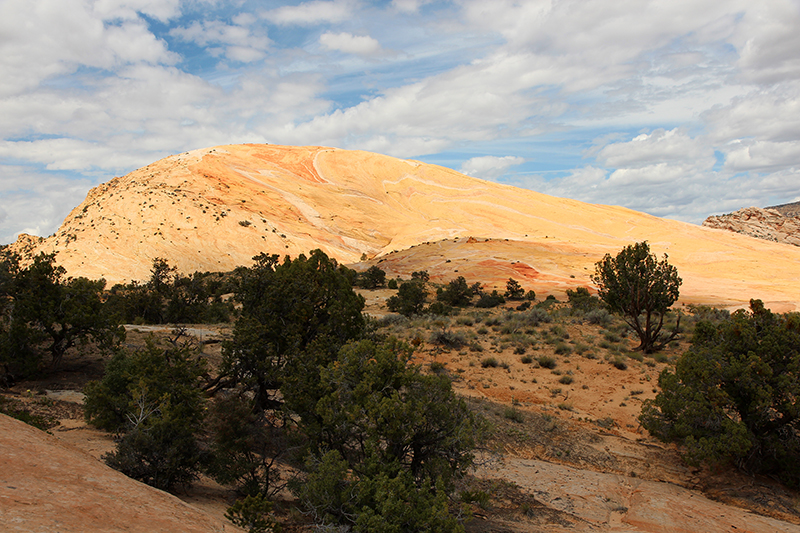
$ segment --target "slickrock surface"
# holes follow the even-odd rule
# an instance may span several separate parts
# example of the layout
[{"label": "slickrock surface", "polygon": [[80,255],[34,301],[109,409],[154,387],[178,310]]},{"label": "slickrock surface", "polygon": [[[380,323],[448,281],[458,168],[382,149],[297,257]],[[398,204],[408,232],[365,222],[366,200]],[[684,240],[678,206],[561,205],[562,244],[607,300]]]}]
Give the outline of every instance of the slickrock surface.
[{"label": "slickrock surface", "polygon": [[709,217],[703,222],[703,226],[713,228],[722,229],[749,236],[770,241],[800,246],[800,216],[787,216],[774,209],[763,209],[755,207],[741,209],[733,213],[729,214]]},{"label": "slickrock surface", "polygon": [[698,533],[702,532],[797,533],[800,527],[786,522],[752,514],[744,510],[710,500],[700,493],[668,483],[644,480],[632,477],[581,470],[542,461],[508,458],[499,470],[484,469],[479,475],[491,478],[496,476],[515,483],[535,496],[538,501],[578,519],[564,528],[554,526],[545,531],[597,532],[612,533]]},{"label": "slickrock surface", "polygon": [[117,533],[122,531],[148,533],[218,533],[224,531],[240,531],[230,524],[224,525],[213,517],[185,503],[171,495],[130,479],[99,461],[54,437],[0,413],[0,531],[7,533],[17,532],[58,533]]},{"label": "slickrock surface", "polygon": [[430,269],[434,281],[445,281],[459,275],[503,284],[511,276],[539,294],[562,294],[565,288],[589,284],[594,265],[606,253],[616,254],[624,245],[647,239],[658,256],[666,252],[683,277],[682,301],[723,306],[747,306],[750,298],[760,298],[775,311],[797,310],[800,291],[800,248],[660,218],[618,207],[588,204],[468,177],[447,168],[365,152],[330,148],[259,145],[229,145],[174,155],[97,187],[72,211],[56,234],[46,239],[22,235],[13,248],[25,253],[52,252],[72,276],[103,277],[110,283],[148,279],[153,257],[165,258],[183,272],[228,270],[251,263],[251,257],[261,252],[296,255],[318,247],[344,264],[384,260],[385,270],[408,276],[413,270]]}]

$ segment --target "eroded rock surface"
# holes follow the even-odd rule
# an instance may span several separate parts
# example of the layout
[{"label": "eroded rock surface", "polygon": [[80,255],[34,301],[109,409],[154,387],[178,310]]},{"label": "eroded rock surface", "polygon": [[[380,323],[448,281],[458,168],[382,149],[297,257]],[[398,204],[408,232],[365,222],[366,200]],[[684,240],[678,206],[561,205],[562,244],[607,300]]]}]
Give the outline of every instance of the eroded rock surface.
[{"label": "eroded rock surface", "polygon": [[777,210],[773,209],[763,209],[755,207],[748,207],[726,215],[710,216],[703,222],[703,226],[718,229],[722,229],[757,238],[775,242],[800,246],[800,216],[786,216]]},{"label": "eroded rock surface", "polygon": [[[800,529],[797,525],[753,514],[745,510],[710,500],[700,493],[669,483],[645,480],[633,477],[582,470],[546,462],[508,457],[498,469],[485,469],[478,474],[486,478],[499,477],[515,483],[535,496],[538,501],[575,519],[566,530],[574,532],[633,533],[693,533],[704,532],[797,533]],[[546,531],[562,531],[560,527],[553,526]]]},{"label": "eroded rock surface", "polygon": [[174,496],[130,479],[87,454],[74,448],[55,437],[0,413],[0,531],[7,533],[18,532],[57,533],[116,532],[167,533],[215,533],[239,530],[229,524],[225,525],[215,518],[183,502]]}]

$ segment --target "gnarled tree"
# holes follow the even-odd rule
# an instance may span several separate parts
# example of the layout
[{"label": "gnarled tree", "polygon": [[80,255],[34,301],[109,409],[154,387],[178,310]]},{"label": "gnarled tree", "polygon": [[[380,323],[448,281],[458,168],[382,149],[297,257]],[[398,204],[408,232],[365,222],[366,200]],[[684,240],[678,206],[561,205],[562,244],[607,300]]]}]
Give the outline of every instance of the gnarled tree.
[{"label": "gnarled tree", "polygon": [[608,254],[598,262],[592,280],[598,286],[598,295],[606,304],[611,311],[620,314],[636,333],[641,341],[637,349],[649,354],[662,348],[678,335],[678,324],[671,333],[663,332],[664,318],[671,305],[677,301],[682,280],[678,275],[676,268],[668,263],[666,254],[660,262],[651,252],[647,241],[626,246],[615,258]]}]

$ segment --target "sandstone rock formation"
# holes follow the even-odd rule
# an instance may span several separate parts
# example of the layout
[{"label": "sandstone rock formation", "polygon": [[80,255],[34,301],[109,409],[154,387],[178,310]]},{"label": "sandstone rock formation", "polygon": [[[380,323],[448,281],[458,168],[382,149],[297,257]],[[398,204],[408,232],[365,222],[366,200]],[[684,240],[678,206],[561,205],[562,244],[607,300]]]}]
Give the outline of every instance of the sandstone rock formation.
[{"label": "sandstone rock formation", "polygon": [[183,502],[176,497],[130,479],[88,455],[39,430],[0,413],[0,532],[20,532],[61,533],[141,532],[145,533],[162,532],[207,533],[239,530],[230,524],[223,524],[213,517]]},{"label": "sandstone rock formation", "polygon": [[563,295],[565,288],[590,285],[595,262],[633,242],[647,240],[656,254],[668,253],[683,278],[682,300],[721,306],[746,306],[750,298],[760,298],[776,310],[798,309],[800,249],[656,217],[615,206],[594,205],[476,179],[442,167],[365,152],[316,147],[294,147],[263,145],[233,145],[206,149],[171,156],[92,189],[83,203],[72,211],[54,236],[44,239],[23,236],[12,246],[22,253],[57,252],[57,260],[72,276],[103,277],[110,282],[148,279],[153,257],[163,257],[182,271],[226,271],[248,263],[259,252],[297,255],[318,247],[342,263],[377,262],[392,275],[408,276],[413,270],[429,269],[437,282],[463,275],[503,287],[509,276],[541,295]]},{"label": "sandstone rock formation", "polygon": [[749,236],[770,241],[800,246],[800,216],[787,216],[775,209],[763,209],[755,207],[741,209],[733,213],[709,217],[703,222],[703,226],[718,229],[722,229]]},{"label": "sandstone rock formation", "polygon": [[800,216],[800,202],[794,202],[790,203],[773,206],[769,206],[764,209],[771,209],[777,211],[785,216],[790,217]]}]

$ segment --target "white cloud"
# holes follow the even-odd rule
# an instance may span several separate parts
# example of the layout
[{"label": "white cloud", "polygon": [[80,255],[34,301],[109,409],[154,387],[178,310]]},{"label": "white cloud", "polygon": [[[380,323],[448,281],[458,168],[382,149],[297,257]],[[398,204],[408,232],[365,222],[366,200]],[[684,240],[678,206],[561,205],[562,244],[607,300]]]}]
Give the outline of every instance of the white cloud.
[{"label": "white cloud", "polygon": [[295,6],[286,6],[266,11],[261,14],[262,18],[279,25],[315,25],[323,23],[335,23],[347,20],[352,17],[356,2],[352,0],[336,0],[330,1],[316,0],[309,2],[305,2]]},{"label": "white cloud", "polygon": [[325,47],[330,50],[340,51],[345,53],[366,56],[373,56],[381,54],[382,50],[379,42],[375,39],[369,36],[356,36],[350,33],[332,33],[328,32],[320,36],[320,43]]},{"label": "white cloud", "polygon": [[186,41],[193,42],[200,46],[217,45],[223,45],[225,56],[232,60],[247,63],[253,62],[263,59],[272,41],[265,35],[255,34],[247,25],[252,22],[249,18],[238,19],[245,24],[230,25],[220,21],[213,21],[193,22],[190,26],[174,28],[169,33]]},{"label": "white cloud", "polygon": [[0,80],[0,98],[32,89],[46,79],[73,73],[83,66],[91,68],[110,69],[126,64],[142,62],[153,64],[172,64],[177,61],[177,56],[167,50],[166,44],[150,33],[140,19],[128,17],[109,25],[106,16],[119,15],[116,11],[97,13],[89,2],[78,0],[44,0],[33,2],[22,0],[6,0],[0,4],[0,35],[5,36],[0,43],[0,69],[4,73]]},{"label": "white cloud", "polygon": [[649,134],[641,134],[630,141],[608,144],[597,153],[596,158],[606,166],[614,168],[651,166],[655,163],[677,162],[681,161],[694,162],[706,161],[708,165],[713,165],[714,161],[713,148],[701,140],[691,137],[676,129],[670,130],[658,129]]},{"label": "white cloud", "polygon": [[6,165],[0,165],[0,213],[7,216],[0,216],[0,242],[13,242],[19,233],[26,233],[42,236],[53,233],[71,210],[82,202],[92,183],[86,179],[71,179],[61,176],[34,171],[26,167]]},{"label": "white cloud", "polygon": [[738,140],[732,142],[726,149],[725,168],[735,172],[746,170],[769,171],[781,170],[791,167],[800,169],[800,141],[782,142],[758,141],[744,141]]},{"label": "white cloud", "polygon": [[433,0],[392,0],[391,4],[394,8],[400,12],[407,13],[414,13],[418,11],[421,6],[429,4],[433,2]]},{"label": "white cloud", "polygon": [[475,177],[491,180],[495,180],[504,174],[510,167],[520,165],[525,162],[524,158],[513,156],[506,156],[502,157],[492,156],[481,156],[479,157],[474,157],[464,162],[460,168],[460,172]]},{"label": "white cloud", "polygon": [[93,3],[92,8],[94,12],[102,16],[103,20],[124,19],[138,19],[138,12],[143,13],[162,22],[166,22],[180,15],[180,0],[98,0]]},{"label": "white cloud", "polygon": [[800,47],[800,4],[792,0],[774,0],[769,2],[752,3],[742,14],[742,19],[732,40],[740,52],[739,67],[744,78],[763,84],[771,84],[782,81],[800,79],[800,58],[796,52]]}]

